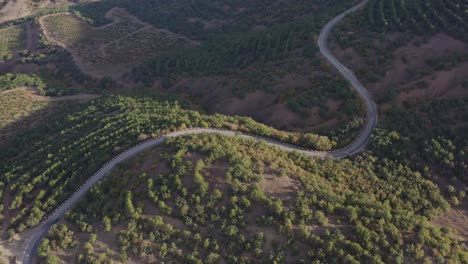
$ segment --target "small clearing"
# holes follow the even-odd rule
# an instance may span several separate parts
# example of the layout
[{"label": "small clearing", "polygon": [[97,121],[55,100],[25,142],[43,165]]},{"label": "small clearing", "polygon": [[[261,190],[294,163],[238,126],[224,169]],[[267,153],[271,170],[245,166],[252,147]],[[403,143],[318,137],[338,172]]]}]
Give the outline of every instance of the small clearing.
[{"label": "small clearing", "polygon": [[453,208],[447,212],[436,218],[432,222],[433,224],[442,227],[451,227],[455,229],[457,234],[455,237],[463,241],[468,241],[468,208]]},{"label": "small clearing", "polygon": [[280,176],[269,174],[264,174],[261,183],[262,188],[265,194],[278,198],[284,201],[289,201],[300,188],[300,184],[299,181],[293,179],[287,176]]}]

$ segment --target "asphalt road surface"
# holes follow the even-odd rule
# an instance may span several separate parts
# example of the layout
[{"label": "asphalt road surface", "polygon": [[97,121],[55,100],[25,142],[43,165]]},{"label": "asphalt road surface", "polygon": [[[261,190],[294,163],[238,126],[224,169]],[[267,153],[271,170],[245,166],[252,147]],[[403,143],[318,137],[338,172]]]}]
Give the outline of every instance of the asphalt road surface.
[{"label": "asphalt road surface", "polygon": [[327,40],[331,31],[346,15],[355,11],[364,6],[369,0],[364,0],[364,1],[339,15],[326,24],[319,35],[318,44],[320,51],[325,58],[333,65],[358,93],[366,105],[367,110],[366,123],[364,128],[361,133],[352,144],[341,150],[333,156],[340,158],[355,154],[361,152],[366,146],[370,139],[372,132],[377,125],[378,115],[377,107],[369,93],[356,77],[352,71],[351,71],[338,61],[330,51],[327,45]]},{"label": "asphalt road surface", "polygon": [[354,74],[336,59],[331,53],[327,45],[327,41],[331,31],[346,15],[357,10],[366,4],[369,0],[364,1],[337,16],[325,25],[320,34],[318,41],[318,45],[322,54],[341,74],[359,94],[367,107],[367,113],[366,124],[361,133],[352,144],[340,150],[328,152],[314,151],[304,149],[277,141],[261,137],[242,134],[232,131],[214,129],[200,128],[191,129],[169,133],[160,137],[143,142],[136,146],[122,153],[107,163],[73,194],[63,203],[43,222],[33,230],[33,234],[30,239],[25,244],[21,259],[23,263],[30,264],[42,239],[47,233],[48,229],[62,217],[89,189],[103,178],[118,164],[148,149],[161,144],[169,137],[175,137],[192,134],[209,133],[216,133],[228,136],[238,136],[265,142],[286,151],[295,151],[309,156],[320,157],[343,158],[361,152],[366,146],[369,141],[371,134],[377,123],[377,119],[378,115],[377,108],[370,95]]}]

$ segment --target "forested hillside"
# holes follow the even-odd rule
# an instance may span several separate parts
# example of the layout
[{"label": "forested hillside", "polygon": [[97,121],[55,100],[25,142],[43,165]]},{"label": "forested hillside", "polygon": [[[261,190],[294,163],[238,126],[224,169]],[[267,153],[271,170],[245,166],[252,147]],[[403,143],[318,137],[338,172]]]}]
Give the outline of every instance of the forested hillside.
[{"label": "forested hillside", "polygon": [[[314,57],[316,52],[313,38],[331,15],[344,8],[342,3],[340,6],[331,4],[333,8],[323,9],[327,11],[314,16],[300,15],[312,11],[313,1],[304,1],[290,4],[296,10],[286,9],[291,12],[280,13],[278,9],[277,14],[270,14],[277,8],[284,8],[264,3],[259,3],[263,1],[254,2],[253,7],[246,3],[238,6],[248,6],[248,14],[241,13],[234,19],[235,23],[245,23],[245,26],[230,25],[222,28],[223,34],[209,34],[203,30],[198,29],[207,38],[199,49],[178,52],[157,58],[137,69],[137,79],[154,74],[160,76],[171,72],[186,72],[219,73],[245,68],[255,63],[266,61],[283,59],[294,51],[302,51],[304,55]],[[273,15],[273,19],[268,23],[263,22],[262,16],[266,16]],[[262,25],[264,30],[251,30],[257,25]],[[252,16],[253,11],[258,13],[249,19],[242,18]],[[258,7],[263,7],[261,12]]]},{"label": "forested hillside", "polygon": [[44,260],[89,263],[118,261],[123,262],[226,263],[359,263],[444,262],[463,263],[468,261],[468,253],[458,241],[451,239],[453,230],[447,227],[441,228],[432,226],[428,221],[449,208],[436,186],[422,174],[397,161],[366,154],[354,160],[324,161],[308,158],[292,153],[284,153],[262,143],[213,135],[198,135],[172,139],[164,146],[147,152],[123,164],[103,182],[94,187],[90,192],[62,222],[52,228],[37,252]]},{"label": "forested hillside", "polygon": [[[468,6],[463,0],[371,0],[341,21],[328,39],[333,57],[317,47],[317,37],[329,20],[361,1],[352,0],[80,0],[69,6],[69,1],[41,1],[29,16],[0,24],[0,260],[15,255],[27,263],[42,238],[36,260],[40,263],[468,263],[468,198],[468,41]],[[85,195],[83,185],[93,175],[104,176],[129,148],[173,132],[197,127],[231,130],[230,137],[210,133],[169,138],[163,143],[119,164]],[[321,158],[280,150],[287,144],[318,151]],[[77,202],[62,220],[49,215],[66,202],[65,210]],[[259,141],[245,139],[240,133],[256,135]],[[42,234],[53,224],[44,240]],[[270,138],[268,145],[259,138]],[[346,66],[338,65],[333,55]]]},{"label": "forested hillside", "polygon": [[7,199],[2,201],[2,218],[7,229],[2,230],[4,235],[8,231],[9,236],[38,224],[46,214],[51,212],[91,175],[107,161],[117,154],[138,142],[171,131],[194,127],[218,127],[261,135],[291,143],[324,150],[331,149],[336,144],[327,137],[313,134],[302,134],[279,131],[244,117],[231,117],[220,115],[207,116],[197,112],[183,109],[177,102],[165,102],[148,99],[139,99],[117,96],[99,98],[88,103],[70,108],[40,127],[20,135],[10,147],[4,149],[0,155],[2,165],[0,169],[2,193]]},{"label": "forested hillside", "polygon": [[[140,0],[136,1],[122,0],[103,0],[88,5],[73,7],[79,14],[95,25],[102,25],[110,21],[105,19],[104,14],[113,7],[122,7],[141,19],[158,27],[166,28],[171,31],[184,34],[192,38],[204,39],[214,31],[233,32],[250,31],[255,25],[264,24],[268,27],[272,25],[283,23],[315,13],[322,8],[331,6],[344,8],[343,3],[351,5],[352,1],[333,0],[325,2],[317,0],[312,1],[292,0],[287,3],[277,0],[270,1],[262,0],[251,1],[245,0],[236,0],[232,1],[222,0],[209,1],[205,0],[178,0],[174,1],[158,0]],[[211,25],[211,30],[207,30],[207,24],[216,20],[222,23],[218,27]]]}]

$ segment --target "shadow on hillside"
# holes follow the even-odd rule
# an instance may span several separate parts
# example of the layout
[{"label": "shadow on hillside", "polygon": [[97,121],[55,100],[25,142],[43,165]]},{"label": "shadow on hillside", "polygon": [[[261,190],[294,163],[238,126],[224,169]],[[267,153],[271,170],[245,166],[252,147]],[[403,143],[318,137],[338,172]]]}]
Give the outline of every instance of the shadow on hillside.
[{"label": "shadow on hillside", "polygon": [[[44,105],[39,108],[25,114],[19,117],[10,116],[6,116],[2,112],[2,117],[6,123],[0,125],[0,148],[2,149],[2,153],[0,153],[0,159],[2,159],[4,154],[12,147],[16,147],[18,143],[16,140],[17,136],[32,128],[38,127],[40,125],[46,120],[57,107],[52,103],[48,102],[44,102]],[[15,108],[18,106],[11,105],[11,108]],[[12,109],[12,111],[19,110],[21,109]],[[9,122],[5,120],[10,119]],[[4,107],[9,107],[8,105]],[[2,96],[0,93],[0,97]]]},{"label": "shadow on hillside", "polygon": [[65,109],[74,105],[86,102],[97,97],[97,95],[84,94],[72,96],[54,97],[48,97],[40,96],[28,90],[18,90],[19,94],[14,94],[9,98],[5,98],[9,93],[0,93],[0,112],[1,116],[0,123],[0,149],[3,149],[0,153],[0,161],[6,158],[15,156],[20,151],[26,150],[29,146],[25,145],[28,138],[32,138],[43,137],[47,135],[47,122],[56,115],[63,113]]}]

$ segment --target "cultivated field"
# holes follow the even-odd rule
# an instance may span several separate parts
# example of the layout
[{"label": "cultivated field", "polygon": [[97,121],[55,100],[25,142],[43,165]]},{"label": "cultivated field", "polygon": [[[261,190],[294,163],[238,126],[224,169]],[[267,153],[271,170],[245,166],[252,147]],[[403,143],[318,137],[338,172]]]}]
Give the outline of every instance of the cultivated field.
[{"label": "cultivated field", "polygon": [[468,28],[468,3],[463,0],[371,0],[367,8],[367,24],[377,30],[395,29],[400,30],[412,30],[418,32],[432,32],[441,30],[446,31],[461,37],[465,36]]},{"label": "cultivated field", "polygon": [[0,29],[0,61],[13,58],[15,52],[19,51],[26,48],[26,38],[25,29],[23,25],[9,27],[4,29]]},{"label": "cultivated field", "polygon": [[82,70],[87,73],[103,76],[107,75],[112,76],[118,76],[134,66],[150,58],[168,50],[178,47],[184,47],[194,45],[191,41],[168,31],[157,29],[138,20],[130,16],[123,9],[113,9],[108,13],[108,17],[112,18],[114,22],[101,27],[92,27],[79,18],[71,14],[61,14],[46,16],[41,19],[41,23],[48,38],[70,50]]}]

